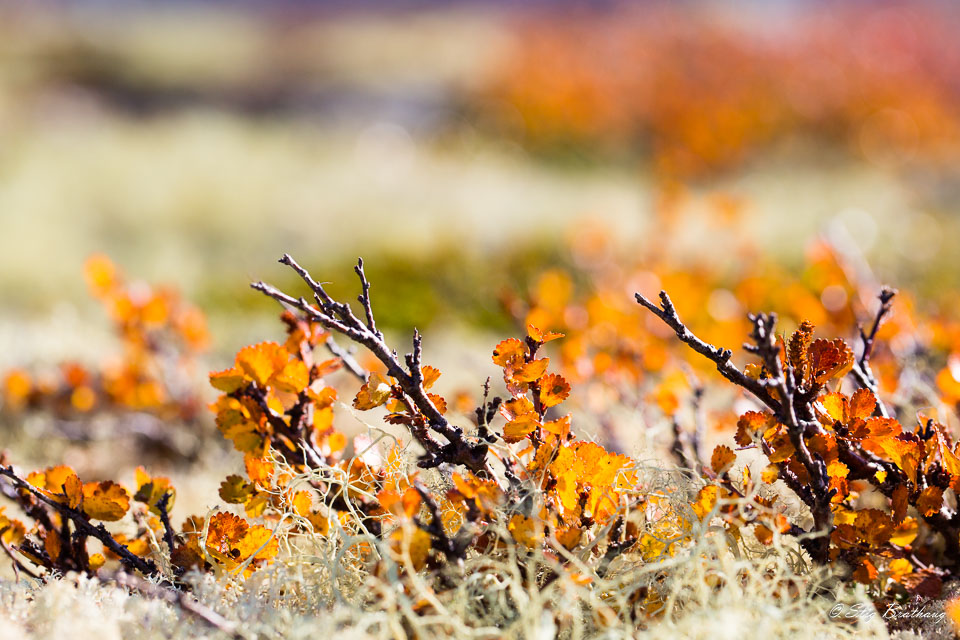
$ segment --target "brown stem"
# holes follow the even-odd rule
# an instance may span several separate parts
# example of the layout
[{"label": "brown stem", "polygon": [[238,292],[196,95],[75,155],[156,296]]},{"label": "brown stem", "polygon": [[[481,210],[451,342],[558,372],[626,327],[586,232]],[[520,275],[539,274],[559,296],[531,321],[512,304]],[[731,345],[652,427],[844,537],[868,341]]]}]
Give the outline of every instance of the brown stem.
[{"label": "brown stem", "polygon": [[19,477],[11,467],[0,466],[0,475],[8,477],[17,487],[30,493],[38,499],[60,513],[64,518],[73,522],[77,532],[97,539],[108,549],[118,556],[123,564],[145,575],[151,576],[159,574],[157,566],[151,561],[140,558],[132,553],[123,545],[117,542],[102,524],[95,526],[90,523],[85,513],[53,500]]},{"label": "brown stem", "polygon": [[[405,370],[396,353],[388,347],[375,324],[369,298],[369,287],[360,261],[356,270],[360,279],[363,292],[360,298],[367,316],[366,322],[359,320],[349,305],[335,301],[309,273],[288,255],[284,255],[280,262],[291,267],[312,290],[317,306],[310,305],[304,298],[296,299],[262,282],[252,283],[253,288],[282,303],[298,309],[311,319],[365,347],[381,362],[419,412],[425,417],[430,428],[444,437],[448,442],[439,453],[439,462],[460,463],[476,473],[493,476],[487,462],[487,443],[469,443],[460,427],[450,424],[433,403],[424,388],[420,366],[421,339],[418,333],[414,333],[414,351],[407,360],[409,371]],[[413,434],[429,452],[432,447],[423,440],[423,434],[411,429]]]},{"label": "brown stem", "polygon": [[679,339],[695,351],[706,357],[714,363],[721,374],[730,381],[751,393],[764,404],[775,411],[779,411],[779,402],[772,397],[764,386],[757,381],[747,376],[730,362],[732,351],[728,349],[722,349],[700,339],[687,328],[680,319],[666,291],[660,291],[662,309],[639,293],[634,294],[639,303],[657,316],[675,332]]}]

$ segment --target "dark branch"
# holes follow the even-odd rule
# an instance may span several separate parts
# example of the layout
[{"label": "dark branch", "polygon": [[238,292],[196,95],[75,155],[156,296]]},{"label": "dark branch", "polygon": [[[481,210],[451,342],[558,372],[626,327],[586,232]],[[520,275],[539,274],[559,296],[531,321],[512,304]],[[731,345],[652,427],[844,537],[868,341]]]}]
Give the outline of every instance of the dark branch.
[{"label": "dark branch", "polygon": [[328,351],[342,362],[345,368],[355,377],[362,382],[366,382],[369,375],[367,371],[363,368],[349,352],[338,345],[331,336],[324,343]]},{"label": "dark branch", "polygon": [[376,335],[382,338],[383,334],[377,329],[372,309],[370,295],[369,296],[370,284],[365,275],[362,258],[358,258],[358,263],[355,270],[361,282],[362,294],[358,296],[358,300],[363,306],[365,313],[367,327]]},{"label": "dark branch", "polygon": [[395,352],[387,346],[381,333],[375,329],[369,304],[368,288],[361,264],[357,268],[364,291],[361,301],[370,315],[365,323],[355,315],[349,305],[335,301],[309,273],[288,255],[284,255],[280,262],[291,267],[313,291],[317,306],[310,305],[304,298],[296,299],[262,282],[252,283],[253,288],[278,301],[298,309],[311,319],[365,347],[386,367],[388,375],[394,378],[403,393],[424,417],[431,428],[449,441],[439,452],[434,452],[430,442],[424,440],[424,434],[414,428],[410,429],[432,457],[425,462],[433,467],[443,462],[460,463],[475,472],[490,475],[486,459],[487,443],[468,443],[460,427],[450,424],[433,403],[423,386],[420,359],[421,348],[419,333],[414,334],[414,351],[407,360],[409,371],[404,368]]},{"label": "dark branch", "polygon": [[894,288],[883,286],[878,296],[880,304],[869,333],[865,332],[861,326],[859,332],[862,343],[862,354],[852,367],[851,374],[860,386],[872,392],[877,399],[875,415],[886,418],[891,417],[884,403],[880,399],[879,386],[870,366],[869,361],[872,354],[876,336],[882,321],[892,310],[892,301],[897,292]]},{"label": "dark branch", "polygon": [[156,506],[160,514],[160,520],[164,527],[164,540],[168,547],[168,553],[172,553],[174,549],[174,534],[169,515],[168,507],[170,499],[172,495],[172,491],[167,491],[157,502]]},{"label": "dark branch", "polygon": [[228,634],[233,638],[240,639],[244,637],[239,631],[236,623],[225,618],[214,610],[200,602],[185,592],[150,582],[139,577],[122,572],[110,572],[100,571],[98,576],[102,582],[113,582],[128,589],[138,592],[146,597],[162,600],[179,607],[216,630]]},{"label": "dark branch", "polygon": [[121,562],[133,569],[143,574],[152,576],[158,574],[158,569],[152,561],[142,559],[132,553],[123,545],[117,542],[102,524],[95,526],[91,524],[84,513],[49,498],[17,475],[11,467],[0,466],[0,475],[5,476],[11,480],[15,486],[30,493],[38,499],[60,513],[64,519],[72,521],[77,531],[87,536],[95,538],[101,542],[107,548],[120,558]]},{"label": "dark branch", "polygon": [[700,339],[689,330],[680,319],[666,291],[660,291],[662,309],[639,293],[635,293],[636,301],[652,312],[674,331],[680,340],[697,352],[714,362],[719,372],[728,380],[748,391],[764,404],[776,412],[780,410],[779,402],[771,396],[761,383],[747,376],[730,362],[732,351],[714,346]]}]

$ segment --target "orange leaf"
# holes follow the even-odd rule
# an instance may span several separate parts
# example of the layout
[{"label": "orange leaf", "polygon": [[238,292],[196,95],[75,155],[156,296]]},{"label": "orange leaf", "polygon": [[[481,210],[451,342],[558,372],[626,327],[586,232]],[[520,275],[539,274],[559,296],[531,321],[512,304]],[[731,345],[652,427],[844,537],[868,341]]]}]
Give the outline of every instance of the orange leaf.
[{"label": "orange leaf", "polygon": [[402,561],[405,550],[409,555],[410,561],[414,570],[418,571],[424,567],[428,558],[431,545],[430,535],[418,527],[408,524],[399,528],[391,534],[390,539],[391,549],[396,560]]},{"label": "orange leaf", "polygon": [[445,414],[447,410],[447,404],[445,399],[441,396],[437,394],[428,393],[427,396],[438,410],[440,414]]},{"label": "orange leaf", "polygon": [[919,443],[902,440],[895,438],[886,438],[879,442],[880,447],[885,454],[904,472],[910,481],[916,483],[917,473],[920,458]]},{"label": "orange leaf", "polygon": [[947,446],[942,434],[937,430],[937,441],[940,452],[943,468],[950,474],[954,476],[960,476],[960,458]]},{"label": "orange leaf", "polygon": [[878,578],[878,572],[874,564],[867,558],[864,557],[861,560],[861,564],[854,571],[852,575],[854,580],[862,584],[869,584]]},{"label": "orange leaf", "polygon": [[717,503],[719,494],[719,487],[712,485],[707,485],[701,488],[692,506],[696,514],[701,521],[713,510]]},{"label": "orange leaf", "polygon": [[755,411],[749,411],[741,415],[738,420],[737,427],[736,442],[742,446],[747,446],[753,443],[753,436],[764,431],[777,423],[772,415]]},{"label": "orange leaf", "polygon": [[929,516],[940,511],[943,504],[943,490],[935,486],[930,486],[923,490],[917,500],[916,507],[922,516]]},{"label": "orange leaf", "polygon": [[716,474],[722,474],[731,468],[736,460],[736,455],[730,448],[724,445],[718,445],[714,450],[711,459],[711,467]]},{"label": "orange leaf", "polygon": [[500,412],[506,420],[511,421],[521,417],[536,413],[533,403],[526,396],[522,396],[510,400],[501,404]]},{"label": "orange leaf", "polygon": [[553,332],[544,332],[532,324],[527,325],[528,334],[532,339],[541,343],[545,343],[560,338],[564,337],[565,334]]},{"label": "orange leaf", "polygon": [[165,477],[151,477],[142,466],[135,469],[135,478],[137,485],[137,491],[134,496],[134,500],[148,505],[151,512],[159,516],[161,512],[157,505],[164,495],[169,495],[166,505],[168,512],[174,506],[176,492],[169,479]]},{"label": "orange leaf", "polygon": [[353,402],[353,406],[360,410],[369,410],[384,404],[391,396],[391,386],[381,374],[375,372],[370,374],[367,382],[362,385]]},{"label": "orange leaf", "polygon": [[541,379],[540,384],[540,392],[539,397],[541,405],[545,408],[549,408],[557,405],[564,401],[570,394],[570,386],[564,378],[557,374],[548,374]]},{"label": "orange leaf", "polygon": [[541,378],[544,374],[549,363],[549,358],[544,357],[525,364],[516,371],[512,376],[515,381],[522,382],[533,382]]},{"label": "orange leaf", "polygon": [[55,530],[46,531],[44,538],[44,548],[50,558],[55,562],[58,560],[62,550],[61,538]]},{"label": "orange leaf", "polygon": [[905,484],[898,484],[891,497],[891,505],[893,513],[893,521],[896,526],[904,521],[907,511],[908,506],[909,490]]},{"label": "orange leaf", "polygon": [[877,405],[877,401],[873,393],[866,389],[858,389],[853,395],[850,400],[850,415],[854,418],[866,419],[871,417]]},{"label": "orange leaf", "polygon": [[434,367],[428,365],[421,368],[423,379],[423,387],[428,390],[434,385],[441,375],[440,370]]},{"label": "orange leaf", "polygon": [[130,497],[124,488],[110,481],[95,483],[87,483],[83,485],[83,510],[93,519],[108,521],[116,521],[121,519],[129,509]]},{"label": "orange leaf", "polygon": [[503,436],[504,440],[510,443],[517,442],[534,432],[540,425],[538,420],[536,414],[527,414],[505,424],[503,430]]},{"label": "orange leaf", "polygon": [[784,461],[791,457],[795,452],[795,448],[788,435],[785,430],[778,432],[768,439],[769,445],[772,451],[768,457],[769,463],[779,463]]},{"label": "orange leaf", "polygon": [[493,362],[498,365],[505,368],[518,366],[524,362],[527,352],[527,348],[523,341],[515,338],[510,338],[497,344],[493,352]]},{"label": "orange leaf", "polygon": [[330,407],[337,398],[337,391],[331,387],[323,387],[316,392],[313,388],[319,385],[315,384],[308,388],[307,395],[313,401],[316,409],[321,410]]},{"label": "orange leaf", "polygon": [[110,259],[106,256],[102,254],[94,254],[87,259],[84,265],[84,272],[88,286],[95,297],[101,297],[112,289],[118,285],[118,277],[116,268]]},{"label": "orange leaf", "polygon": [[839,378],[846,374],[852,367],[854,360],[853,354],[849,347],[843,340],[838,338],[831,341],[820,339],[814,341],[808,350],[810,374],[813,381],[818,384],[822,384],[833,378]]},{"label": "orange leaf", "polygon": [[762,524],[757,524],[754,529],[754,534],[758,541],[765,545],[771,544],[773,540],[773,533],[771,529]]},{"label": "orange leaf", "polygon": [[770,464],[765,467],[761,473],[761,479],[763,483],[770,484],[776,482],[779,477],[779,466],[774,464]]},{"label": "orange leaf", "polygon": [[49,496],[72,508],[78,508],[81,504],[83,499],[82,484],[73,469],[67,466],[62,466],[51,467],[42,472],[35,472],[28,475],[27,481],[46,492]]},{"label": "orange leaf", "polygon": [[261,387],[265,387],[272,376],[284,367],[289,358],[288,352],[280,345],[274,342],[265,342],[245,347],[236,356],[236,368],[243,372],[248,378],[258,383]]},{"label": "orange leaf", "polygon": [[559,418],[542,424],[543,431],[550,433],[558,437],[559,439],[564,440],[570,432],[570,425],[571,419],[569,414]]},{"label": "orange leaf", "polygon": [[[845,424],[848,422],[849,404],[847,399],[843,394],[836,392],[832,392],[820,396],[818,400],[826,411],[831,421]],[[827,424],[832,427],[832,422]],[[821,422],[825,421],[821,417]]]}]

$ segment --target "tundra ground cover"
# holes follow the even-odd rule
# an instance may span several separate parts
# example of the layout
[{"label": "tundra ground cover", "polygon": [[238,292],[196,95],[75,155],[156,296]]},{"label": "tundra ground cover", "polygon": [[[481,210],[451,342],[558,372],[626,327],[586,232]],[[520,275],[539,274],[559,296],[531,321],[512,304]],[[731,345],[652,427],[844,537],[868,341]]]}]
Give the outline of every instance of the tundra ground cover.
[{"label": "tundra ground cover", "polygon": [[[17,100],[0,102],[0,121],[14,142],[3,150],[2,210],[19,211],[3,241],[2,392],[2,634],[14,637],[293,637],[332,633],[361,637],[714,637],[718,628],[775,636],[817,633],[825,637],[950,635],[955,608],[958,360],[951,178],[940,163],[950,152],[953,108],[948,57],[916,74],[863,69],[870,52],[893,41],[908,62],[943,44],[942,24],[923,15],[881,12],[839,67],[858,89],[832,104],[818,91],[803,104],[823,117],[797,118],[790,86],[817,35],[844,33],[861,13],[822,25],[806,20],[783,48],[694,13],[682,30],[649,29],[669,14],[519,23],[498,34],[453,20],[315,22],[194,20],[189,33],[228,36],[163,42],[166,23],[110,30],[89,21],[64,31],[27,20],[0,48],[23,71],[2,76]],[[620,25],[615,41],[630,56],[648,46],[673,89],[649,111],[630,68],[596,78],[588,49],[570,50],[571,32],[589,40],[597,24]],[[668,67],[677,50],[689,49],[706,87],[727,77],[705,61],[719,49],[762,80],[787,68],[762,101],[777,118],[743,109],[744,86],[700,94]],[[485,52],[498,51],[505,33],[522,47],[491,76],[457,52],[480,33]],[[536,74],[540,46],[573,63],[568,74]],[[814,156],[771,151],[783,141],[816,132]],[[486,121],[506,100],[534,127],[510,133],[517,120]],[[345,123],[323,111],[344,94],[360,116]],[[416,54],[419,39],[446,43],[447,56]],[[605,117],[611,107],[630,109],[636,130]],[[82,270],[94,302],[76,316],[64,304],[82,304]],[[579,113],[598,126],[586,132],[576,127]],[[611,136],[629,141],[627,152],[607,145]]]}]

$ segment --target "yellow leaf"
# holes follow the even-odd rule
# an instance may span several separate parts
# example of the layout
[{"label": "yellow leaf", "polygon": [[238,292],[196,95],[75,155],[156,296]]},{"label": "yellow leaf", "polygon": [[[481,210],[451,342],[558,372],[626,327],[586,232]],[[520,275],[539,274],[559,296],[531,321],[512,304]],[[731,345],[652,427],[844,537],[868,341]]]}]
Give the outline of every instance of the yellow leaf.
[{"label": "yellow leaf", "polygon": [[288,362],[278,371],[274,375],[271,382],[278,390],[290,393],[298,394],[305,390],[309,384],[309,370],[303,361],[294,359]]},{"label": "yellow leaf", "polygon": [[901,524],[895,527],[893,535],[890,537],[889,542],[899,546],[905,546],[910,544],[917,538],[919,527],[917,520],[908,516]]},{"label": "yellow leaf", "polygon": [[266,386],[273,375],[284,367],[289,359],[289,353],[280,345],[274,342],[265,342],[243,348],[236,356],[236,367],[246,376],[262,387]]},{"label": "yellow leaf", "polygon": [[713,509],[717,504],[719,492],[719,488],[714,485],[706,485],[699,490],[696,500],[692,506],[698,518],[702,521]]},{"label": "yellow leaf", "polygon": [[209,379],[211,386],[225,393],[233,393],[246,385],[247,381],[242,371],[236,368],[230,368],[219,372],[214,372],[209,375]]},{"label": "yellow leaf", "polygon": [[521,514],[516,514],[511,517],[508,528],[515,541],[528,548],[534,548],[538,546],[542,543],[544,532],[543,523],[538,519],[525,517]]},{"label": "yellow leaf", "polygon": [[773,484],[779,477],[779,467],[774,464],[770,464],[765,467],[761,473],[761,481],[767,484]]},{"label": "yellow leaf", "polygon": [[402,561],[404,552],[408,553],[413,568],[416,572],[424,567],[428,558],[431,545],[431,537],[420,528],[408,523],[394,531],[390,537],[392,550],[396,560]]}]

